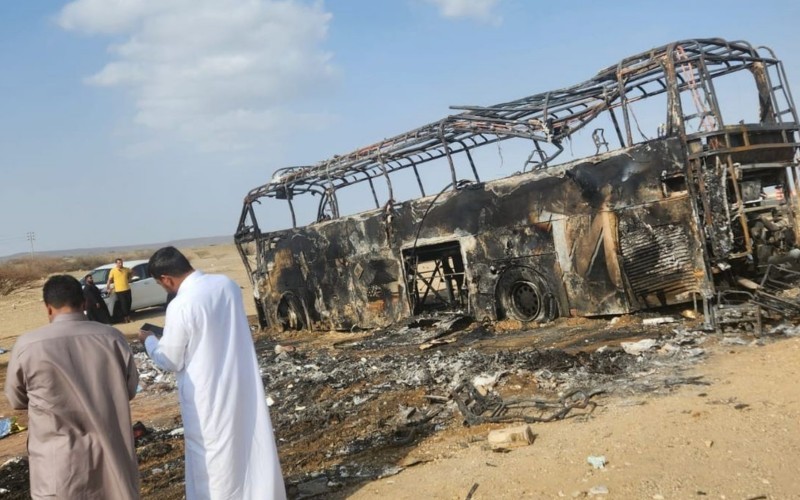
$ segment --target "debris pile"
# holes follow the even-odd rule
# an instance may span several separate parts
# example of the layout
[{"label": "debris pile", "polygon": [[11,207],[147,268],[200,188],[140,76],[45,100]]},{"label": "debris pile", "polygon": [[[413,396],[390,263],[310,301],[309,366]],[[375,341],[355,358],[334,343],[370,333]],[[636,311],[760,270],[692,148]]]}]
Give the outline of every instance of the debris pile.
[{"label": "debris pile", "polygon": [[[664,325],[646,332],[658,336],[647,341],[648,348],[633,355],[618,347],[605,346],[592,350],[539,348],[531,346],[511,349],[490,348],[483,342],[498,337],[482,325],[469,325],[461,330],[451,328],[456,322],[450,318],[442,322],[415,322],[399,329],[377,331],[368,336],[336,344],[334,349],[305,350],[301,344],[290,350],[271,340],[262,340],[258,353],[288,486],[294,495],[304,497],[308,488],[318,492],[324,483],[326,491],[387,475],[411,446],[431,434],[452,427],[493,422],[543,422],[591,413],[600,394],[635,394],[643,392],[667,392],[677,385],[705,383],[698,378],[682,376],[682,371],[702,356],[705,334]],[[436,349],[425,347],[436,341]]]},{"label": "debris pile", "polygon": [[139,391],[167,392],[176,389],[176,381],[175,374],[170,372],[164,371],[157,367],[153,361],[148,356],[146,352],[139,352],[134,355],[137,368],[139,372]]},{"label": "debris pile", "polygon": [[[415,446],[434,433],[492,422],[525,423],[527,431],[513,435],[495,447],[502,450],[529,443],[547,428],[529,424],[567,418],[591,418],[591,411],[610,395],[627,397],[644,393],[668,393],[681,384],[707,384],[701,378],[686,375],[687,369],[704,357],[707,334],[670,323],[644,327],[639,321],[617,322],[610,337],[598,337],[598,324],[558,322],[549,326],[559,338],[570,337],[572,344],[551,348],[545,330],[495,333],[488,326],[446,318],[442,321],[419,321],[399,328],[349,336],[348,341],[313,348],[293,337],[260,338],[255,344],[290,497],[333,496],[363,482],[396,474],[412,464],[404,459]],[[183,443],[179,422],[167,429],[139,428],[137,447],[144,493],[169,492],[180,498],[184,476]],[[175,390],[175,377],[156,368],[143,352],[136,355],[143,394]],[[27,461],[15,460],[0,466],[0,488],[27,495]],[[762,343],[733,336],[719,337],[721,343],[735,345]],[[789,325],[769,330],[775,333],[795,334],[795,329]]]},{"label": "debris pile", "polygon": [[29,498],[29,467],[27,457],[15,457],[3,463],[0,467],[0,494],[5,499],[24,499]]}]

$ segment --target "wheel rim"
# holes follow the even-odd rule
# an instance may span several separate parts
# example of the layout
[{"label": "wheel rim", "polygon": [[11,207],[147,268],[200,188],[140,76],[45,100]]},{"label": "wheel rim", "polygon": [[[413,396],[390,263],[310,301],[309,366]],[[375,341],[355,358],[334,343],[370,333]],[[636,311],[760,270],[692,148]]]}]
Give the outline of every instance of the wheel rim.
[{"label": "wheel rim", "polygon": [[511,305],[514,312],[521,320],[526,321],[534,320],[539,314],[541,307],[541,301],[538,288],[535,284],[529,281],[520,281],[513,284],[510,292],[511,300]]}]

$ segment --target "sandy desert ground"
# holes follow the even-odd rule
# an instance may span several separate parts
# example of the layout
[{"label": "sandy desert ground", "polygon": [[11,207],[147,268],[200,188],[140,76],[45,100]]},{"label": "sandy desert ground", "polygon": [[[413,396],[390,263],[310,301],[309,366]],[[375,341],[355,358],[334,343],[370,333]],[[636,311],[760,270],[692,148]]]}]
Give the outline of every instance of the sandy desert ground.
[{"label": "sandy desert ground", "polygon": [[[532,424],[536,439],[532,444],[501,453],[489,450],[486,439],[488,432],[511,424],[484,424],[467,427],[456,416],[405,446],[383,450],[381,460],[391,459],[397,467],[383,478],[341,483],[323,480],[321,490],[297,488],[297,483],[308,478],[309,471],[341,468],[347,463],[377,459],[374,455],[362,454],[339,459],[335,453],[321,453],[338,446],[375,422],[342,420],[341,426],[318,432],[282,423],[288,407],[277,403],[272,409],[283,466],[294,497],[317,495],[321,498],[422,498],[455,499],[578,498],[583,497],[647,499],[800,499],[800,383],[800,337],[772,335],[756,339],[743,333],[731,335],[737,342],[727,342],[721,334],[702,334],[702,353],[680,367],[682,380],[696,383],[662,384],[658,390],[618,390],[594,398],[598,405],[591,413],[580,411],[563,420]],[[620,341],[669,336],[673,326],[656,330],[641,327],[640,318],[632,316],[612,326],[606,321],[559,320],[551,327],[524,332],[491,331],[491,337],[469,348],[495,352],[556,346],[570,353],[593,352],[604,345],[618,350]],[[38,285],[0,299],[0,348],[10,349],[18,334],[46,323]],[[165,429],[180,426],[175,392],[143,392],[132,401],[133,418],[150,428]],[[251,293],[243,268],[232,244],[186,250],[196,269],[228,274],[240,284],[246,297]],[[348,355],[335,348],[343,334],[308,334],[286,333],[256,336],[258,343],[271,353],[275,345],[289,345],[309,356],[318,351],[333,352],[343,360]],[[180,477],[167,478],[160,486],[144,481],[146,498],[181,498]],[[420,395],[420,389],[377,402],[371,408],[384,424],[386,416]],[[0,462],[25,453],[26,432],[0,439]],[[155,309],[136,313],[133,324],[117,325],[132,340],[141,321],[162,322],[163,310]],[[634,374],[644,379],[667,364],[655,357]],[[153,461],[139,450],[143,477],[152,478]],[[24,424],[25,414],[11,411],[5,398],[0,398],[0,415],[18,415]],[[605,456],[606,466],[597,470],[586,461],[588,456]],[[507,377],[506,387],[528,388],[523,378]],[[4,382],[9,353],[0,354],[0,383]],[[291,394],[292,387],[266,387],[269,394]],[[345,399],[344,392],[331,386],[327,397]],[[181,448],[177,442],[167,455],[179,457]],[[249,314],[254,314],[252,302],[246,300]],[[443,347],[453,354],[461,346]],[[273,353],[262,359],[278,362]],[[306,434],[314,437],[298,445]],[[369,355],[356,352],[354,360]]]}]

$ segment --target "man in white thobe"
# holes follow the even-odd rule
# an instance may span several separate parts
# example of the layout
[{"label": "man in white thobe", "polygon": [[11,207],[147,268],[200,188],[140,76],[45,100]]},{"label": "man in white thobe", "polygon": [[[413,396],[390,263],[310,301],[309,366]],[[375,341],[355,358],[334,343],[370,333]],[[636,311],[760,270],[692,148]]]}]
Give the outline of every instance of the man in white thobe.
[{"label": "man in white thobe", "polygon": [[184,425],[186,493],[187,499],[284,499],[286,495],[279,460],[252,338],[238,285],[225,276],[205,274],[192,268],[185,256],[172,246],[155,251],[149,262],[149,273],[169,292],[178,292],[167,308],[163,337],[159,339],[152,332],[140,331],[139,336],[152,360],[163,369],[176,372],[181,410]]}]

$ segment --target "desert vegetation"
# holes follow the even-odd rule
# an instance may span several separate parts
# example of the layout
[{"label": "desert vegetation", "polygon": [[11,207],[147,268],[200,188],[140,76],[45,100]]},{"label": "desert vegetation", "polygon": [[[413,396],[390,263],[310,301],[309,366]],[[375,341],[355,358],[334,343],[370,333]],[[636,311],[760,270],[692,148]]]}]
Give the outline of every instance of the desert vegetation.
[{"label": "desert vegetation", "polygon": [[120,256],[124,259],[129,260],[148,258],[152,254],[152,250],[140,250],[126,253],[109,253],[75,256],[54,257],[50,256],[35,256],[18,258],[0,262],[0,296],[7,295],[15,291],[26,287],[53,274],[62,273],[73,273],[81,271],[87,271],[99,266],[113,262],[116,257]]}]

